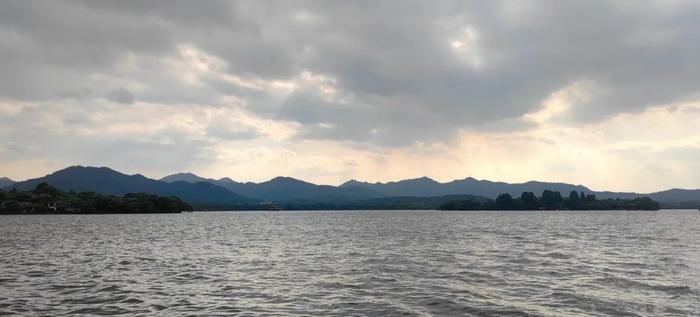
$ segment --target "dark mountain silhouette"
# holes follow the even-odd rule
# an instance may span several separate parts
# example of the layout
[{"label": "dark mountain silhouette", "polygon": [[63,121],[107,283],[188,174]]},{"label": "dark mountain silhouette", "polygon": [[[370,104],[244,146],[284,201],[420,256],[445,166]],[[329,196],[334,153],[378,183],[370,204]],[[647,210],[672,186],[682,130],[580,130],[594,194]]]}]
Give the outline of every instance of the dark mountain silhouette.
[{"label": "dark mountain silhouette", "polygon": [[669,190],[652,193],[648,196],[655,200],[662,202],[662,207],[667,208],[700,208],[700,190],[696,189],[695,190],[679,189],[671,189]]},{"label": "dark mountain silhouette", "polygon": [[508,193],[514,197],[518,197],[522,192],[529,191],[539,195],[546,189],[560,192],[564,196],[572,191],[583,192],[587,194],[594,194],[599,199],[631,199],[643,197],[649,197],[661,203],[663,208],[697,208],[700,204],[700,190],[674,189],[651,193],[614,192],[606,191],[594,191],[582,185],[576,185],[561,183],[531,181],[524,183],[514,183],[496,182],[485,180],[478,180],[470,177],[445,183],[441,183],[426,177],[383,183],[370,183],[351,180],[340,186],[362,187],[373,190],[388,196],[411,196],[422,197],[448,195],[470,194],[495,199],[500,193]]},{"label": "dark mountain silhouette", "polygon": [[339,186],[342,187],[362,187],[382,193],[388,196],[410,196],[423,197],[456,194],[465,194],[465,192],[453,192],[447,193],[441,186],[442,184],[427,177],[422,177],[420,178],[404,180],[396,182],[380,183],[368,183],[351,180]]},{"label": "dark mountain silhouette", "polygon": [[0,177],[0,188],[2,188],[10,186],[15,183],[14,181],[6,177]]},{"label": "dark mountain silhouette", "polygon": [[617,198],[624,199],[632,199],[644,196],[646,197],[650,197],[650,194],[643,194],[628,192],[621,192],[601,191],[597,191],[592,193],[595,194],[597,198],[604,199],[613,199]]},{"label": "dark mountain silhouette", "polygon": [[253,205],[260,201],[290,204],[297,206],[356,206],[360,209],[369,206],[388,206],[392,204],[407,206],[415,206],[430,201],[426,199],[413,199],[431,197],[433,202],[438,201],[442,196],[457,195],[471,195],[494,199],[500,194],[507,193],[515,197],[527,191],[540,195],[545,189],[559,192],[566,197],[572,191],[588,194],[595,194],[598,199],[618,198],[631,199],[647,196],[661,203],[663,208],[700,208],[700,190],[674,189],[646,194],[623,192],[598,192],[581,185],[532,181],[524,183],[507,183],[469,178],[441,183],[426,177],[383,183],[371,183],[351,180],[339,186],[318,185],[288,177],[277,177],[269,181],[259,183],[245,182],[237,182],[229,178],[213,179],[203,178],[191,173],[180,173],[165,177],[160,181],[147,178],[141,175],[126,175],[105,167],[100,168],[75,166],[64,169],[43,177],[15,183],[9,186],[23,190],[31,190],[41,182],[46,182],[60,190],[91,191],[107,194],[121,195],[131,192],[141,192],[166,196],[176,196],[197,207],[212,209],[227,206]]},{"label": "dark mountain silhouette", "polygon": [[616,192],[603,191],[599,192],[592,192],[600,199],[613,199],[617,198],[624,199],[633,199],[643,197],[648,197],[661,203],[662,208],[696,208],[700,207],[700,190],[696,189],[692,190],[675,188],[668,190],[650,193]]},{"label": "dark mountain silhouette", "polygon": [[568,193],[573,190],[580,192],[591,193],[592,191],[584,186],[561,183],[557,183],[537,182],[533,181],[525,183],[513,184],[468,178],[460,180],[456,180],[446,183],[441,183],[426,177],[385,183],[369,183],[352,180],[341,185],[341,187],[350,186],[357,187],[359,186],[374,190],[389,196],[415,196],[419,197],[468,194],[486,197],[494,199],[500,194],[504,193],[508,193],[514,196],[518,196],[525,191],[529,191],[540,193],[546,189]]},{"label": "dark mountain silhouette", "polygon": [[696,189],[695,190],[679,189],[671,189],[668,190],[652,193],[649,195],[652,199],[660,201],[677,202],[692,201],[696,201],[700,200],[700,190]]},{"label": "dark mountain silhouette", "polygon": [[160,181],[171,183],[179,181],[182,181],[190,183],[196,183],[206,181],[210,181],[210,179],[200,177],[192,173],[178,173],[170,175],[169,175],[160,179]]},{"label": "dark mountain silhouette", "polygon": [[244,183],[234,181],[229,178],[224,178],[217,180],[202,178],[193,174],[188,173],[186,174],[176,174],[168,176],[160,180],[168,180],[172,179],[181,180],[187,179],[196,180],[202,179],[213,184],[226,188],[243,196],[267,201],[278,202],[301,201],[344,201],[376,198],[386,196],[373,190],[360,187],[349,186],[341,187],[314,184],[289,177],[277,177],[269,181],[258,183],[248,182]]},{"label": "dark mountain silhouette", "polygon": [[21,190],[33,190],[38,183],[45,182],[61,190],[66,191],[72,190],[77,191],[91,191],[106,194],[122,195],[128,193],[146,193],[167,196],[175,196],[194,205],[233,205],[251,203],[255,201],[243,197],[225,188],[206,182],[191,183],[182,181],[168,183],[147,178],[139,174],[133,175],[126,175],[105,167],[90,167],[74,166],[53,173],[43,177],[15,183],[12,187]]},{"label": "dark mountain silhouette", "polygon": [[220,179],[219,178],[218,182],[225,183],[234,183],[236,182],[231,179],[232,178],[226,177],[224,177]]}]

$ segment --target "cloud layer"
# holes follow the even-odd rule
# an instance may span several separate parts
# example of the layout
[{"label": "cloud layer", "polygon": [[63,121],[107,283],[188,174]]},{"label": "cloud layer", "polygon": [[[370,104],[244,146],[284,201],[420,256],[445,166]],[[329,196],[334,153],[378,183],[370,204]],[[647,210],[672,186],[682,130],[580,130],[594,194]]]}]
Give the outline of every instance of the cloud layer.
[{"label": "cloud layer", "polygon": [[[696,103],[700,98],[700,5],[693,1],[520,1],[352,2],[304,1],[294,2],[168,1],[6,1],[0,4],[0,68],[7,75],[0,77],[0,173],[19,178],[34,176],[56,167],[78,163],[110,166],[157,175],[182,170],[225,174],[237,179],[256,180],[277,174],[286,174],[334,184],[350,177],[378,180],[426,175],[446,179],[474,176],[504,180],[545,179],[587,183],[605,189],[656,189],[678,180],[679,186],[700,187],[700,174],[692,172],[699,153]],[[612,166],[627,174],[624,181],[604,177]],[[582,162],[572,152],[596,157]],[[592,175],[588,164],[601,165]],[[646,133],[651,125],[660,130],[655,134]]]}]

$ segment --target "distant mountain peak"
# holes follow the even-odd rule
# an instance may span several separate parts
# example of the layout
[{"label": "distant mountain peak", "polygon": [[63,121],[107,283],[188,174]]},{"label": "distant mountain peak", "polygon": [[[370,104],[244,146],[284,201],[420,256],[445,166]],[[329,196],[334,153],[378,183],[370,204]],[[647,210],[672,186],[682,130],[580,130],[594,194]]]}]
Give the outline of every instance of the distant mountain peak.
[{"label": "distant mountain peak", "polygon": [[435,185],[442,184],[435,180],[426,176],[422,176],[422,177],[407,179],[396,181],[392,181],[384,183],[379,182],[373,183],[376,185],[405,184],[418,184],[431,185]]},{"label": "distant mountain peak", "polygon": [[199,176],[193,173],[187,172],[179,172],[181,173],[177,173],[166,176],[160,179],[160,181],[162,181],[170,183],[180,181],[184,181],[190,183],[195,183],[205,181],[210,181],[207,179]]},{"label": "distant mountain peak", "polygon": [[306,182],[292,177],[284,176],[277,176],[266,183],[300,183],[311,184]]},{"label": "distant mountain peak", "polygon": [[435,180],[431,178],[426,176],[422,176],[422,177],[411,179],[405,180],[408,181],[416,181],[423,182],[436,183],[440,183]]},{"label": "distant mountain peak", "polygon": [[0,188],[8,187],[16,183],[14,181],[7,177],[0,177]]},{"label": "distant mountain peak", "polygon": [[339,186],[340,187],[360,186],[367,184],[365,182],[361,182],[354,179],[350,179]]},{"label": "distant mountain peak", "polygon": [[340,185],[341,187],[356,186],[380,185],[400,184],[413,183],[440,184],[439,182],[431,178],[426,176],[422,176],[417,178],[407,179],[397,181],[381,182],[377,182],[371,183],[367,182],[359,181],[352,179]]},{"label": "distant mountain peak", "polygon": [[105,177],[111,175],[127,175],[106,167],[95,167],[89,166],[73,165],[60,170],[54,172],[46,176],[80,175],[86,176],[89,175],[92,177],[97,176],[101,177]]},{"label": "distant mountain peak", "polygon": [[216,181],[223,183],[238,183],[232,179],[228,177],[224,177],[219,179]]},{"label": "distant mountain peak", "polygon": [[173,174],[172,175],[182,176],[195,177],[199,177],[199,176],[193,173],[189,172],[182,172]]},{"label": "distant mountain peak", "polygon": [[110,171],[117,172],[107,167],[99,167],[87,166],[77,165],[73,165],[57,171],[53,173],[56,173],[69,171],[84,170],[95,170]]}]

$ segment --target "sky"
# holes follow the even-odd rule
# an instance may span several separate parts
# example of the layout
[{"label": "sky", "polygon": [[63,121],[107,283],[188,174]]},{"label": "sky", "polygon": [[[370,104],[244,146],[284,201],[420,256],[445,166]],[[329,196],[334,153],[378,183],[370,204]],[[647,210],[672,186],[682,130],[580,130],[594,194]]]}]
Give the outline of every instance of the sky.
[{"label": "sky", "polygon": [[19,180],[40,176],[73,165],[107,166],[122,172],[158,178],[176,172],[193,172],[206,177],[228,177],[240,181],[263,181],[283,174],[317,183],[337,185],[347,180],[386,181],[427,176],[442,182],[470,177],[509,182],[536,180],[583,184],[593,189],[648,192],[671,188],[700,188],[700,2],[692,1],[247,1],[63,1],[4,0],[0,8],[0,175]]}]

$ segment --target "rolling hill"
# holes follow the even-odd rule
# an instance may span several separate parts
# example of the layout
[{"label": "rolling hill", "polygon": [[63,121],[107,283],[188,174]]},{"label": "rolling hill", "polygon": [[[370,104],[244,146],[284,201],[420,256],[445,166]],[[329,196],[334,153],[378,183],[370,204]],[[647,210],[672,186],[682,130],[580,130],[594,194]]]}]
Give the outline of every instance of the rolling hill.
[{"label": "rolling hill", "polygon": [[441,183],[426,177],[404,180],[395,182],[379,183],[373,183],[361,182],[354,180],[349,181],[341,185],[341,187],[351,186],[371,189],[389,196],[415,196],[420,197],[469,194],[486,197],[494,199],[501,193],[508,193],[514,196],[518,196],[525,191],[530,191],[540,194],[546,189],[557,191],[566,194],[573,190],[579,192],[592,193],[594,192],[582,185],[574,185],[562,183],[554,183],[530,181],[531,182],[513,184],[501,182],[494,182],[486,180],[477,180],[471,177],[460,180],[456,180],[445,183]]},{"label": "rolling hill", "polygon": [[128,193],[136,193],[140,192],[168,196],[176,196],[194,205],[237,205],[255,203],[255,201],[241,196],[225,188],[206,182],[191,183],[182,181],[170,183],[147,178],[139,174],[133,175],[127,175],[105,167],[93,167],[73,166],[42,177],[15,183],[11,187],[21,190],[32,190],[38,183],[45,182],[63,191],[93,191],[99,193],[121,195]]},{"label": "rolling hill", "polygon": [[377,198],[387,196],[373,190],[357,186],[350,186],[340,187],[325,185],[318,185],[296,179],[289,177],[277,177],[269,181],[258,183],[248,182],[244,183],[234,181],[229,178],[224,178],[217,180],[203,178],[190,173],[180,173],[167,176],[160,180],[165,181],[179,180],[198,181],[202,180],[226,188],[243,196],[277,203],[295,201],[318,201],[322,202],[339,201],[348,201]]},{"label": "rolling hill", "polygon": [[425,197],[447,195],[457,195],[468,194],[486,197],[494,199],[501,193],[508,193],[515,197],[520,196],[521,192],[530,191],[539,196],[545,189],[558,191],[563,195],[567,195],[572,191],[583,192],[587,194],[593,194],[600,199],[632,199],[642,197],[649,197],[661,203],[663,208],[700,208],[700,190],[676,189],[650,193],[617,192],[605,191],[594,191],[585,186],[559,183],[531,181],[523,183],[514,183],[496,182],[471,178],[441,183],[426,177],[383,183],[379,182],[373,183],[350,180],[339,187],[362,187],[373,190],[388,196],[408,196]]}]

